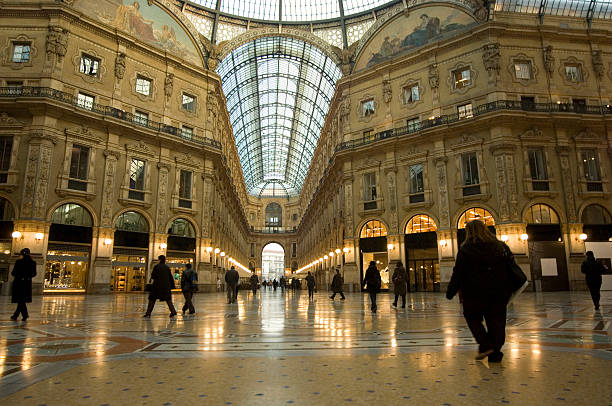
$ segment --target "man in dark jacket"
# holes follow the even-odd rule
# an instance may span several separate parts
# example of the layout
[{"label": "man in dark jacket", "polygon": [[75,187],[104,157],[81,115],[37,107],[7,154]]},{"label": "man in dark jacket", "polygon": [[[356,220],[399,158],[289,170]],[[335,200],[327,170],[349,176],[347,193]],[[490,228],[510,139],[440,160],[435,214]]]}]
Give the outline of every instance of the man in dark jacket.
[{"label": "man in dark jacket", "polygon": [[156,300],[165,301],[167,304],[170,311],[170,318],[173,318],[177,313],[173,305],[171,291],[174,286],[174,279],[172,273],[166,263],[166,258],[163,254],[158,257],[159,263],[153,267],[151,277],[152,285],[150,293],[148,306],[145,315],[142,317],[150,318],[152,310],[153,310]]},{"label": "man in dark jacket", "polygon": [[227,294],[228,304],[235,303],[237,298],[237,291],[239,279],[239,274],[232,265],[230,269],[226,271],[225,276],[225,281],[227,284]]},{"label": "man in dark jacket", "polygon": [[405,308],[406,302],[407,282],[408,278],[407,273],[401,261],[397,263],[397,264],[392,276],[392,280],[394,287],[394,292],[395,298],[393,304],[394,307],[397,307],[398,297],[401,296],[402,300],[402,308]]},{"label": "man in dark jacket", "polygon": [[17,303],[17,308],[11,318],[15,322],[21,313],[22,319],[25,322],[29,316],[26,303],[32,303],[32,280],[36,275],[36,262],[31,258],[29,248],[23,248],[20,252],[20,257],[15,263],[11,274],[14,278],[12,289],[12,303]]},{"label": "man in dark jacket", "polygon": [[586,282],[589,290],[596,310],[599,310],[600,294],[600,290],[602,283],[602,275],[604,271],[603,265],[595,259],[593,251],[586,251],[586,257],[581,266],[581,271],[586,277]]},{"label": "man in dark jacket", "polygon": [[250,283],[253,294],[255,296],[257,292],[259,281],[258,276],[253,272],[250,278]]},{"label": "man in dark jacket", "polygon": [[305,279],[307,285],[309,301],[314,299],[315,279],[311,272],[309,271]]},{"label": "man in dark jacket", "polygon": [[337,267],[334,276],[332,280],[331,288],[333,293],[330,297],[333,301],[336,295],[338,292],[341,296],[341,300],[345,300],[345,296],[343,292],[343,284],[344,282],[342,277],[340,273],[340,267]]},{"label": "man in dark jacket", "polygon": [[380,291],[381,285],[381,278],[380,273],[376,266],[376,262],[371,260],[369,266],[367,269],[362,284],[362,288],[367,285],[367,290],[369,294],[371,301],[371,307],[372,313],[376,313],[377,309],[376,298],[377,293]]},{"label": "man in dark jacket", "polygon": [[188,309],[190,314],[195,314],[195,308],[192,302],[193,294],[197,289],[197,283],[198,277],[196,271],[192,269],[192,265],[187,262],[186,267],[181,276],[181,288],[183,295],[185,299],[185,303],[182,309],[183,317]]}]

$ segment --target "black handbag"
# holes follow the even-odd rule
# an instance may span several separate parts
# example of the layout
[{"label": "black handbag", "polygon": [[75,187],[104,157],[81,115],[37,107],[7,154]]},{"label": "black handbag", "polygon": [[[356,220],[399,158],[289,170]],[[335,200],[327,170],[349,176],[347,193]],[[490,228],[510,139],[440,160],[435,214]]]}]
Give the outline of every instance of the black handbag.
[{"label": "black handbag", "polygon": [[527,281],[527,277],[520,267],[516,262],[513,256],[509,259],[508,268],[512,292],[515,292],[524,286]]},{"label": "black handbag", "polygon": [[145,286],[145,292],[152,292],[153,290],[153,284],[149,283],[148,282]]}]

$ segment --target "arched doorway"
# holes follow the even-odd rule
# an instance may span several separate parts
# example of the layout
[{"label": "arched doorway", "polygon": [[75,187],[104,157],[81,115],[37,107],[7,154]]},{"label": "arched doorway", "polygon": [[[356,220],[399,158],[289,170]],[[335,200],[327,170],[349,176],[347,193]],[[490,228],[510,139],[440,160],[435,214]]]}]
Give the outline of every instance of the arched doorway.
[{"label": "arched doorway", "polygon": [[14,222],[15,214],[13,206],[7,199],[0,197],[0,282],[7,282],[9,279],[9,262],[11,254],[12,244],[12,233],[14,229]]},{"label": "arched doorway", "polygon": [[195,261],[196,235],[194,226],[189,220],[182,218],[177,218],[171,224],[168,230],[167,250],[166,259],[166,263],[171,270],[175,281],[175,289],[180,289],[180,279],[186,264],[189,263],[194,267]]},{"label": "arched doorway", "polygon": [[115,227],[113,251],[112,264],[113,267],[111,276],[110,287],[112,292],[139,292],[143,291],[145,282],[148,259],[149,237],[149,223],[143,215],[134,211],[127,211],[119,215],[115,223]]},{"label": "arched doorway", "polygon": [[265,226],[266,230],[271,232],[276,231],[282,226],[282,207],[277,203],[274,202],[267,205],[265,211]]},{"label": "arched doorway", "polygon": [[527,209],[524,215],[524,221],[527,225],[528,245],[532,277],[536,290],[552,291],[569,290],[569,282],[565,249],[560,226],[559,216],[553,208],[545,204],[534,204]]},{"label": "arched doorway", "polygon": [[410,290],[419,291],[439,291],[440,284],[439,265],[439,260],[437,244],[437,227],[434,220],[426,214],[419,214],[410,218],[405,228],[405,242],[406,266],[409,276],[409,286]]},{"label": "arched doorway", "polygon": [[596,204],[592,204],[584,208],[581,218],[583,225],[583,231],[586,235],[585,246],[586,251],[592,251],[597,259],[603,264],[606,270],[603,278],[602,290],[612,290],[612,217],[607,209],[600,205]]},{"label": "arched doorway", "polygon": [[477,207],[473,207],[464,211],[461,215],[458,220],[457,227],[457,235],[458,247],[465,241],[466,236],[465,231],[465,227],[468,222],[475,220],[479,220],[485,223],[489,230],[494,234],[496,233],[495,226],[495,221],[493,215],[487,210],[483,208]]},{"label": "arched doorway", "polygon": [[285,252],[283,247],[277,243],[269,243],[262,249],[262,280],[269,281],[273,281],[275,278],[278,282],[285,273]]},{"label": "arched doorway", "polygon": [[387,231],[385,226],[380,220],[372,220],[363,225],[361,230],[359,244],[361,269],[360,270],[360,281],[363,282],[363,278],[370,262],[374,261],[381,275],[381,289],[389,289],[389,283],[388,255],[387,242]]},{"label": "arched doorway", "polygon": [[88,272],[90,265],[90,258],[93,230],[93,220],[89,211],[84,207],[75,203],[67,203],[58,207],[52,214],[46,259],[44,285],[44,292],[64,291],[69,292],[86,292]]}]

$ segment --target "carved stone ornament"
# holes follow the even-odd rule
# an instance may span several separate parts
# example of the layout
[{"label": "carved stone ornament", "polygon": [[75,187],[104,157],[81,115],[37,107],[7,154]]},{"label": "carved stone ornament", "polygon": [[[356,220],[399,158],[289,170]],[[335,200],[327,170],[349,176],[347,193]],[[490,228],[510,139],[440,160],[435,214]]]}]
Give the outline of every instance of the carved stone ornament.
[{"label": "carved stone ornament", "polygon": [[358,42],[355,42],[347,48],[342,49],[338,47],[332,45],[331,49],[336,56],[340,62],[340,68],[344,77],[350,74],[353,67],[354,61],[355,52]]},{"label": "carved stone ornament", "polygon": [[125,53],[119,53],[116,58],[115,63],[115,76],[118,80],[122,80],[123,79],[125,75],[126,65],[126,57]]},{"label": "carved stone ornament", "polygon": [[14,127],[23,127],[24,124],[12,117],[7,114],[9,113],[4,112],[0,112],[0,126],[7,127],[7,126]]},{"label": "carved stone ornament", "polygon": [[164,87],[164,93],[167,99],[170,99],[172,95],[173,91],[174,81],[174,74],[172,73],[168,73],[165,78]]},{"label": "carved stone ornament", "polygon": [[383,97],[384,102],[388,104],[392,99],[392,92],[391,83],[389,79],[385,79],[382,83],[382,87]]},{"label": "carved stone ornament", "polygon": [[218,103],[219,105],[217,93],[214,91],[209,91],[207,95],[207,118],[210,122],[214,123],[216,120],[218,112]]},{"label": "carved stone ornament", "polygon": [[429,84],[432,89],[437,89],[439,86],[439,72],[436,64],[433,64],[429,66],[429,70],[428,74]]},{"label": "carved stone ornament", "polygon": [[83,125],[78,127],[70,128],[65,128],[64,132],[66,136],[72,137],[95,145],[100,143],[104,140],[94,133],[87,127]]},{"label": "carved stone ornament", "polygon": [[554,71],[555,61],[555,59],[553,55],[552,56],[553,48],[550,44],[543,49],[543,57],[544,65],[545,69],[550,76]]},{"label": "carved stone ornament", "polygon": [[68,30],[58,26],[49,26],[49,31],[47,35],[46,50],[48,60],[54,55],[57,57],[57,61],[60,62],[65,55],[67,51],[68,35]]},{"label": "carved stone ornament", "polygon": [[340,117],[344,125],[348,124],[350,115],[350,97],[348,96],[343,96],[340,102],[339,107],[339,111]]},{"label": "carved stone ornament", "polygon": [[150,149],[144,141],[140,140],[137,143],[133,144],[125,144],[126,150],[133,153],[144,155],[154,156],[154,152]]},{"label": "carved stone ornament", "polygon": [[482,57],[484,66],[488,73],[490,77],[499,74],[500,68],[500,61],[501,57],[499,43],[491,43],[483,46],[483,52]]},{"label": "carved stone ornament", "polygon": [[592,51],[592,61],[593,69],[597,78],[600,80],[603,78],[605,71],[604,62],[603,64],[602,54],[600,50],[596,50]]}]

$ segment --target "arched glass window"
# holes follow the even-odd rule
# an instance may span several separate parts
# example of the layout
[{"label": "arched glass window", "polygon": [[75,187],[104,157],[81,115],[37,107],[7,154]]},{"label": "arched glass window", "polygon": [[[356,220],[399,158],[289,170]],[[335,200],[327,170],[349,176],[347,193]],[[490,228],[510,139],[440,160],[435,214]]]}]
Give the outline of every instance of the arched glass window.
[{"label": "arched glass window", "polygon": [[383,223],[377,220],[373,220],[366,223],[362,228],[360,234],[360,238],[366,238],[386,236],[387,235],[387,231]]},{"label": "arched glass window", "polygon": [[149,233],[149,225],[145,217],[139,213],[132,211],[128,211],[121,214],[117,219],[115,226],[116,229],[122,231],[134,232]]},{"label": "arched glass window", "polygon": [[557,214],[554,209],[547,205],[543,204],[536,204],[531,206],[528,210],[525,215],[524,221],[528,224],[559,224],[559,218]]},{"label": "arched glass window", "polygon": [[93,227],[93,222],[92,217],[87,209],[80,205],[72,203],[68,203],[58,207],[53,213],[51,217],[51,223],[58,224],[79,226],[88,227]]},{"label": "arched glass window", "polygon": [[7,199],[0,197],[0,221],[10,221],[14,220],[15,214],[14,209],[12,205]]},{"label": "arched glass window", "polygon": [[458,221],[457,229],[464,229],[466,224],[467,223],[473,220],[479,220],[484,222],[486,226],[495,226],[495,221],[491,213],[487,209],[476,207],[471,208],[463,212]]},{"label": "arched glass window", "polygon": [[438,229],[433,219],[427,215],[423,214],[419,214],[412,217],[407,224],[405,230],[405,234],[411,234],[429,232],[434,232]]},{"label": "arched glass window", "polygon": [[196,237],[195,231],[193,225],[186,219],[179,218],[174,220],[170,226],[168,230],[168,234],[174,236],[192,238]]},{"label": "arched glass window", "polygon": [[606,208],[600,205],[596,204],[591,204],[584,209],[582,215],[581,219],[583,224],[596,225],[612,224],[612,217]]},{"label": "arched glass window", "polygon": [[266,220],[266,227],[273,227],[282,226],[282,207],[277,203],[271,203],[266,206],[265,212]]}]

